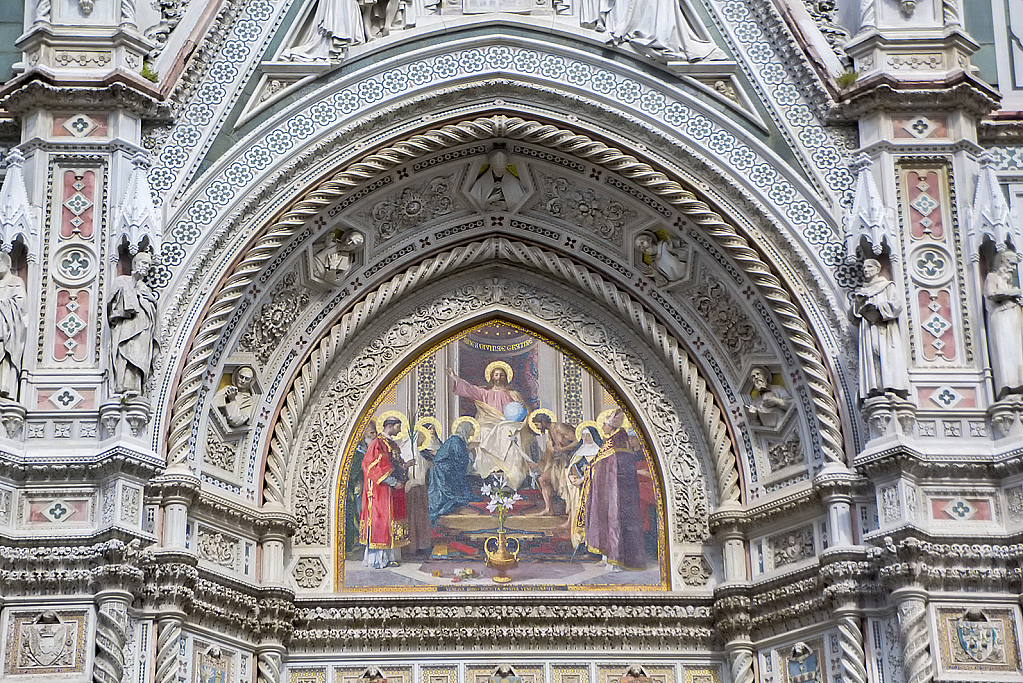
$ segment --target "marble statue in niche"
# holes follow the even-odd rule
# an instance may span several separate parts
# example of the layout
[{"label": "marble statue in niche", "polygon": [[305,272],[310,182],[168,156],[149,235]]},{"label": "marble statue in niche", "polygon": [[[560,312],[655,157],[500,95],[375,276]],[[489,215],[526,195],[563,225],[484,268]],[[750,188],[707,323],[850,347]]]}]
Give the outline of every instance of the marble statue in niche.
[{"label": "marble statue in niche", "polygon": [[107,306],[107,319],[110,330],[110,353],[113,394],[127,397],[143,395],[146,381],[152,374],[154,360],[158,351],[158,343],[154,336],[157,311],[157,297],[155,291],[145,282],[154,258],[147,252],[140,252],[132,259],[131,273],[115,277],[112,287],[113,292]]},{"label": "marble statue in niche", "polygon": [[891,393],[904,398],[908,395],[909,382],[899,318],[903,307],[895,284],[882,273],[880,261],[867,258],[863,263],[864,283],[852,296],[851,316],[859,326],[859,388],[861,400],[874,396]]},{"label": "marble statue in niche", "polygon": [[775,383],[772,372],[767,367],[759,366],[753,368],[750,373],[750,379],[752,383],[752,390],[750,394],[750,402],[745,405],[746,411],[753,422],[765,427],[773,428],[777,426],[779,419],[784,415],[793,401],[781,383]]},{"label": "marble statue in niche", "polygon": [[24,309],[26,294],[24,280],[13,272],[10,254],[0,252],[0,399],[16,401],[18,397],[19,378],[26,343],[27,331],[26,315]]},{"label": "marble statue in niche", "polygon": [[992,269],[984,280],[984,295],[987,302],[987,327],[991,369],[995,388],[996,400],[1001,400],[1009,394],[1023,394],[1023,300],[1018,279],[1018,254],[1005,250],[994,257]]},{"label": "marble statue in niche", "polygon": [[333,230],[328,245],[313,254],[311,271],[314,278],[332,285],[337,284],[352,267],[355,263],[355,255],[364,243],[364,238],[361,233],[354,231]]},{"label": "marble statue in niche", "polygon": [[250,366],[246,365],[238,368],[232,373],[230,383],[218,390],[215,396],[214,404],[224,417],[230,427],[237,428],[249,424],[255,402],[252,389],[255,381],[255,370]]},{"label": "marble statue in niche", "polygon": [[484,211],[506,211],[516,208],[525,194],[518,170],[505,150],[496,147],[489,154],[486,162],[480,168],[476,179],[469,191],[470,195]]},{"label": "marble statue in niche", "polygon": [[672,284],[685,278],[687,270],[680,240],[673,239],[667,231],[662,229],[655,233],[647,232],[640,233],[635,239],[635,244],[641,255],[643,263],[647,266],[660,285]]}]

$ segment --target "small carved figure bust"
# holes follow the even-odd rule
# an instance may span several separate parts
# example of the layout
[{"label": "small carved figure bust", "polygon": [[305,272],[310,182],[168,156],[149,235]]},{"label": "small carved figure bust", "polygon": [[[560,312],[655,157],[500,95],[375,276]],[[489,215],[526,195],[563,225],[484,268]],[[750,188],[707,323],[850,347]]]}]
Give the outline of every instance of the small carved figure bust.
[{"label": "small carved figure bust", "polygon": [[767,367],[753,367],[750,373],[750,378],[752,382],[751,401],[746,407],[747,412],[753,420],[766,427],[777,427],[778,419],[785,414],[792,402],[790,396],[782,385],[772,383],[772,373]]},{"label": "small carved figure bust", "polygon": [[335,285],[351,268],[354,263],[354,254],[364,242],[364,237],[360,233],[353,231],[343,232],[339,230],[335,230],[328,245],[313,255],[312,275],[316,278]]},{"label": "small carved figure bust", "polygon": [[679,255],[678,246],[673,239],[665,239],[650,233],[645,232],[639,234],[635,240],[636,247],[643,255],[643,260],[657,276],[664,279],[665,284],[677,282],[685,277],[685,267],[683,259]]},{"label": "small carved figure bust", "polygon": [[250,366],[241,366],[234,371],[230,383],[219,390],[215,397],[215,404],[224,416],[230,427],[234,428],[243,426],[249,423],[255,402],[253,397],[252,388],[255,378],[255,370]]},{"label": "small carved figure bust", "polygon": [[484,211],[504,211],[515,208],[525,194],[516,166],[503,149],[497,148],[489,153],[486,163],[481,166],[478,175],[469,192]]}]

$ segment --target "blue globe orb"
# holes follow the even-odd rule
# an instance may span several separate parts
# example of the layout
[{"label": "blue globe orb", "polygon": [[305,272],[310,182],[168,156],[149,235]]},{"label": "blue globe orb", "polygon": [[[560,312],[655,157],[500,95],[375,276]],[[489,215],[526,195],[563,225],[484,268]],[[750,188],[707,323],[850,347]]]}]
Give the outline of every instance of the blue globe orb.
[{"label": "blue globe orb", "polygon": [[505,420],[518,422],[524,420],[528,412],[525,406],[518,402],[509,402],[504,408],[504,416]]}]

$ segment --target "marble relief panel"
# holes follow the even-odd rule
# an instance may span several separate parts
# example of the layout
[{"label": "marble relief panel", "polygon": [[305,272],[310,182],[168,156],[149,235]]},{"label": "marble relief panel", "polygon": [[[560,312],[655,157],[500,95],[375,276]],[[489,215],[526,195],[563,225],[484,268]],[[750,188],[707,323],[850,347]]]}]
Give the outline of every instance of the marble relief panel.
[{"label": "marble relief panel", "polygon": [[1020,615],[1018,606],[985,605],[976,603],[971,605],[935,605],[933,609],[937,643],[939,672],[944,677],[982,681],[990,681],[994,677],[1018,676],[1023,670],[1020,657]]},{"label": "marble relief panel", "polygon": [[38,610],[34,611],[13,611],[8,616],[5,670],[6,676],[36,675],[64,675],[84,672],[86,656],[86,641],[88,626],[88,610]]}]

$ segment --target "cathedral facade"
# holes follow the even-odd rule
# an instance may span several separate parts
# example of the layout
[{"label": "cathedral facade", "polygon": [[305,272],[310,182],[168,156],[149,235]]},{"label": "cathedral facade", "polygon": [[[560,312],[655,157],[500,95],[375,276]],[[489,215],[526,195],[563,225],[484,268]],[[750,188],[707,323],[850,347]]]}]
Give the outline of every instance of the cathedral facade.
[{"label": "cathedral facade", "polygon": [[891,683],[1023,681],[1023,305],[1018,254],[1023,243],[1023,11],[1017,0],[31,0],[8,0],[0,10],[0,491],[0,680],[120,683]]}]

